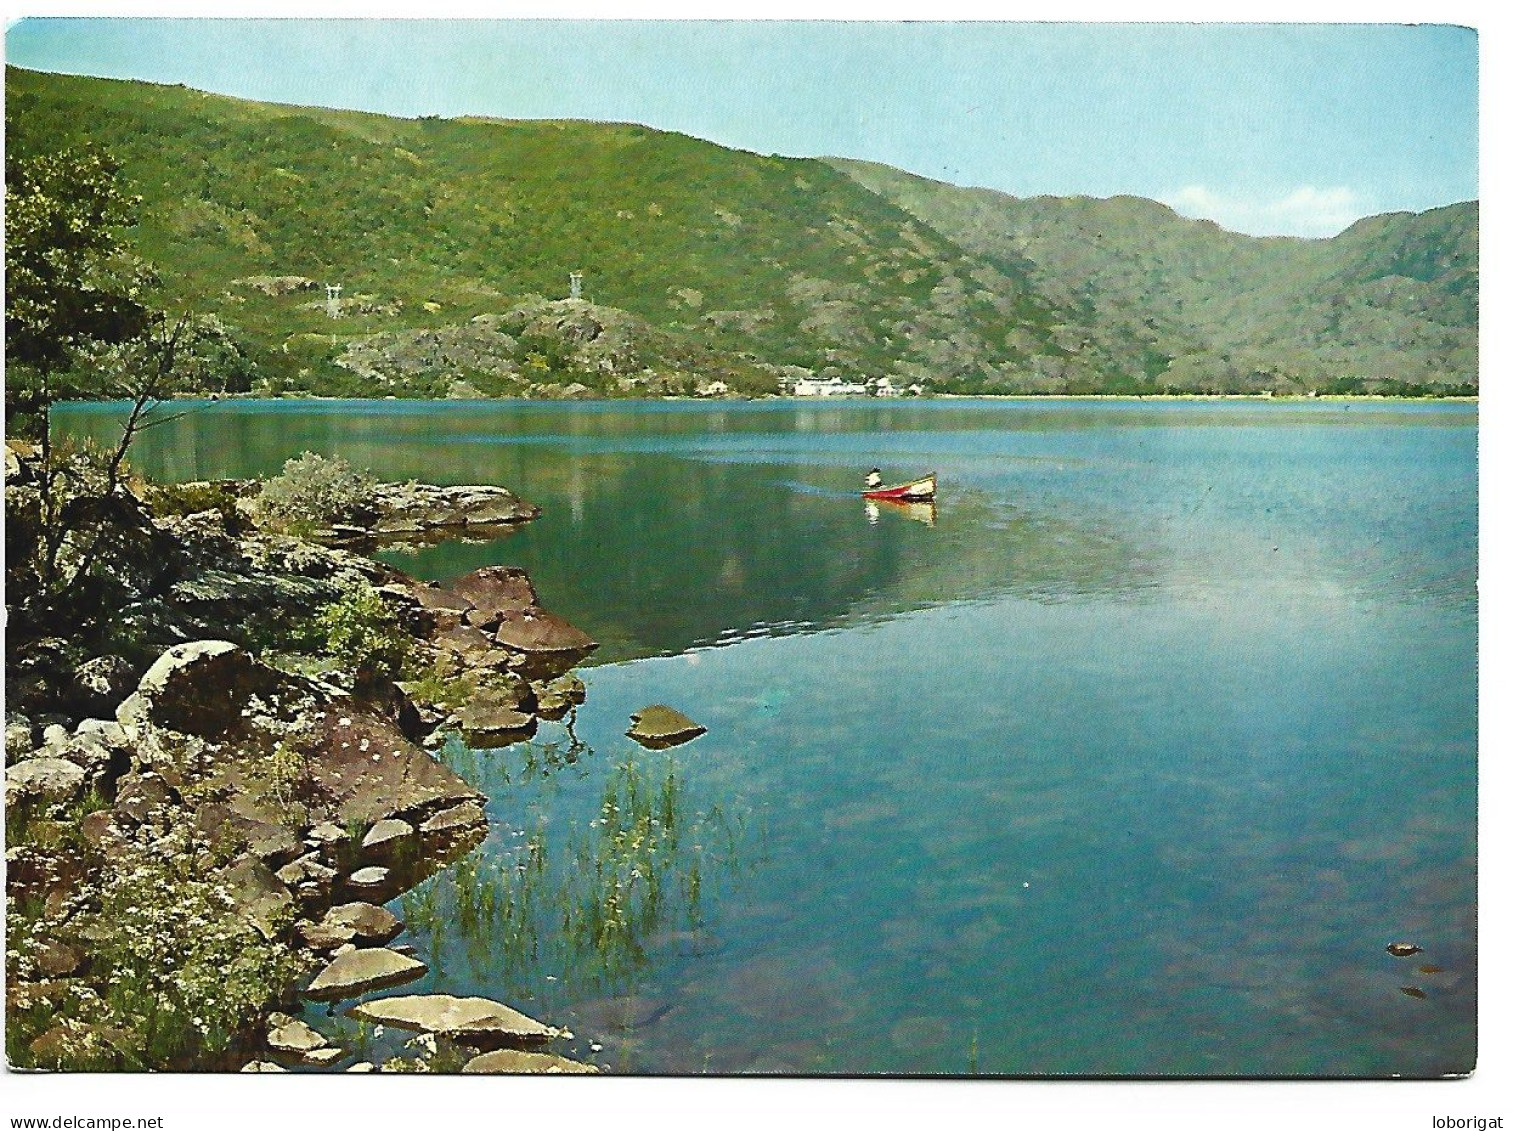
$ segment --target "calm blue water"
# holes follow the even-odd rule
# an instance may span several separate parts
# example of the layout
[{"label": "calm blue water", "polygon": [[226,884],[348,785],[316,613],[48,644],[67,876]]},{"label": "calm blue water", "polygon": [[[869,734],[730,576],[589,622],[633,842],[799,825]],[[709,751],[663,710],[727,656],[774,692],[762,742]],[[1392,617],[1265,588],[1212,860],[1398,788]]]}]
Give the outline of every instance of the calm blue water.
[{"label": "calm blue water", "polygon": [[[496,995],[575,1028],[578,1055],[636,1071],[1414,1075],[1467,1071],[1475,1060],[1476,406],[1366,403],[944,401],[898,405],[256,403],[212,406],[145,436],[133,462],[148,474],[180,479],[270,472],[302,449],[339,453],[383,477],[505,483],[546,508],[541,520],[494,543],[442,545],[392,559],[421,576],[448,577],[493,561],[527,566],[549,605],[604,641],[572,730],[550,725],[529,745],[447,756],[490,793],[494,832],[463,872],[438,878],[406,906],[435,989]],[[605,791],[628,772],[647,797],[674,775],[677,790],[647,848],[604,839]],[[874,463],[893,479],[938,470],[942,495],[934,513],[865,509],[853,491]],[[622,737],[631,710],[666,701],[710,728],[694,744],[652,755]],[[593,935],[592,919],[622,873],[639,917],[618,933]],[[68,431],[108,435],[107,408],[59,412]],[[1409,961],[1385,953],[1394,940],[1425,948]],[[516,910],[479,911],[491,889]]]}]

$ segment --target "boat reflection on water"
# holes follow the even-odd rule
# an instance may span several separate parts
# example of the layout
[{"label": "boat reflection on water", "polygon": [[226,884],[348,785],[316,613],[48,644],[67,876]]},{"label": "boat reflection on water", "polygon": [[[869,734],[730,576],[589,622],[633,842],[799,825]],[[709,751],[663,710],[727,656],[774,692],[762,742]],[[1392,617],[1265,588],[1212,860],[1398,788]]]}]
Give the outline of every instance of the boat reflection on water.
[{"label": "boat reflection on water", "polygon": [[864,499],[866,516],[870,525],[877,525],[884,510],[898,514],[931,527],[935,526],[936,516],[936,507],[934,501],[905,501]]}]

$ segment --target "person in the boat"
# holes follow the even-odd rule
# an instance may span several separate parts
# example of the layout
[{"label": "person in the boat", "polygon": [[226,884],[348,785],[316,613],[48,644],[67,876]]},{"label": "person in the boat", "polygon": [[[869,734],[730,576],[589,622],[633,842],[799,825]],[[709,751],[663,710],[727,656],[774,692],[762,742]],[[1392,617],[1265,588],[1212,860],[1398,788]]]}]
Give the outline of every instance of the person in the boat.
[{"label": "person in the boat", "polygon": [[875,490],[881,487],[883,483],[882,475],[879,468],[873,468],[867,474],[865,482],[867,490]]}]

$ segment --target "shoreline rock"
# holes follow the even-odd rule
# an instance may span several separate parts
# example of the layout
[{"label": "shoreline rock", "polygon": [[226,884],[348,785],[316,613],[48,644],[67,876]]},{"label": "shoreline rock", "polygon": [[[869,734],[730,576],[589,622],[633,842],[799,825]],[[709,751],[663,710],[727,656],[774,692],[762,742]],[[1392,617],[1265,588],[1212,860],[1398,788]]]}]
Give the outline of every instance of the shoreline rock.
[{"label": "shoreline rock", "polygon": [[570,1032],[543,1023],[502,1003],[481,997],[459,997],[442,993],[381,998],[350,1007],[348,1016],[378,1024],[445,1037],[458,1043],[488,1048],[504,1045],[539,1045],[558,1038],[572,1038]]},{"label": "shoreline rock", "polygon": [[[137,651],[123,654],[83,643],[72,622],[46,624],[13,613],[7,648],[7,808],[50,840],[12,845],[7,852],[9,895],[38,901],[52,915],[83,900],[99,906],[96,882],[122,854],[156,850],[165,829],[184,829],[206,881],[225,891],[227,919],[274,947],[291,946],[306,972],[281,975],[268,1007],[304,996],[328,1001],[401,984],[425,973],[425,963],[386,947],[404,926],[376,902],[408,889],[479,841],[488,824],[482,795],[420,745],[443,728],[511,740],[582,699],[582,684],[565,669],[596,646],[586,635],[540,608],[531,579],[516,567],[486,567],[445,586],[422,582],[337,545],[249,529],[235,520],[247,483],[226,482],[179,494],[208,508],[192,514],[154,514],[154,500],[120,507],[125,546],[150,548],[103,598],[115,631]],[[304,660],[292,666],[264,643],[350,594],[370,587],[388,608],[420,667],[430,664],[437,677],[418,682],[433,698]],[[501,487],[380,486],[372,515],[347,540],[478,530],[530,520],[540,511]],[[105,923],[80,934],[60,918],[55,937],[36,953],[35,972],[11,980],[9,1001],[27,1001],[44,993],[69,955],[69,977],[88,985],[109,973],[90,961]],[[543,660],[496,638],[509,618],[545,625]],[[21,452],[6,477],[8,513],[15,489],[35,491],[34,459]],[[266,1013],[238,1038],[241,1058],[268,1047]],[[306,1066],[341,1059],[340,1051],[321,1046],[298,1053]],[[183,1058],[163,1067],[237,1067],[237,1060]],[[56,1033],[39,1047],[50,1057],[66,1046]],[[69,1025],[106,1034],[89,1013]],[[557,683],[543,708],[544,673]],[[53,847],[65,820],[78,828]],[[90,1038],[111,1059],[111,1040]]]},{"label": "shoreline rock", "polygon": [[427,965],[419,960],[383,947],[355,949],[338,955],[327,964],[303,990],[304,997],[322,1001],[334,1001],[356,997],[362,994],[403,984],[423,976],[428,970]]}]

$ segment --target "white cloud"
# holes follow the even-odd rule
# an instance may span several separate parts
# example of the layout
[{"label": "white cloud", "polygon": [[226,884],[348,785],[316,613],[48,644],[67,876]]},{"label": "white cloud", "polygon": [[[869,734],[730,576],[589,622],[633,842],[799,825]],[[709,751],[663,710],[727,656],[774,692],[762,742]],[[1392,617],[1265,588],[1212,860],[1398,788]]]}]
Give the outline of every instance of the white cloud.
[{"label": "white cloud", "polygon": [[1209,219],[1233,231],[1254,235],[1333,236],[1373,210],[1369,202],[1350,188],[1342,186],[1320,188],[1310,185],[1301,186],[1278,197],[1266,198],[1227,195],[1202,185],[1189,185],[1163,198],[1165,202],[1180,214],[1193,218]]}]

